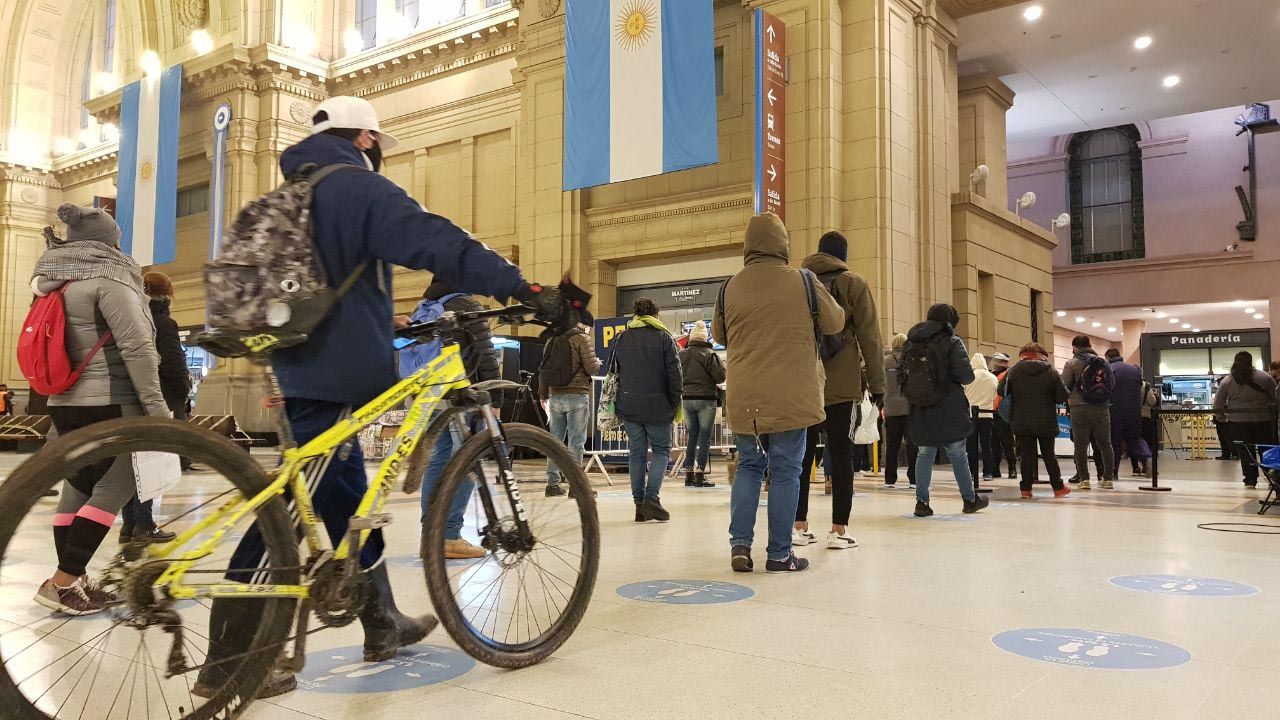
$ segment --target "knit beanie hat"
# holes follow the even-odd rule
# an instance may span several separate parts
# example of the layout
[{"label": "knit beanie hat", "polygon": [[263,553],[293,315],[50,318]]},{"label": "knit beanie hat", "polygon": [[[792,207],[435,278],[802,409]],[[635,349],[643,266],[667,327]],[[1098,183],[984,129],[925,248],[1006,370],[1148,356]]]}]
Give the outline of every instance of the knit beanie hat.
[{"label": "knit beanie hat", "polygon": [[695,341],[708,342],[708,332],[706,324],[702,321],[698,321],[693,326],[690,332],[690,340]]},{"label": "knit beanie hat", "polygon": [[835,231],[831,231],[823,235],[820,240],[818,246],[818,252],[833,256],[842,261],[847,261],[848,247],[846,238],[840,233]]},{"label": "knit beanie hat", "polygon": [[119,227],[113,218],[101,209],[66,203],[57,208],[57,217],[67,225],[66,242],[96,241],[112,247],[119,247],[120,235]]}]

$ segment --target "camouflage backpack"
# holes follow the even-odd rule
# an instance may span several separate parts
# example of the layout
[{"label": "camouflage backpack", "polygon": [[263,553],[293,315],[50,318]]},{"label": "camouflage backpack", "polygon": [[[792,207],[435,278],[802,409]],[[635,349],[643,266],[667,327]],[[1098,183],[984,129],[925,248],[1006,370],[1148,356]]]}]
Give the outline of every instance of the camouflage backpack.
[{"label": "camouflage backpack", "polygon": [[318,258],[312,237],[311,208],[314,187],[338,170],[360,170],[354,165],[337,164],[320,167],[306,165],[279,187],[242,208],[223,240],[221,255],[204,266],[208,321],[211,331],[200,338],[200,344],[218,356],[231,357],[266,354],[274,350],[301,344],[365,271],[368,263],[363,263],[336,288],[332,287]]}]

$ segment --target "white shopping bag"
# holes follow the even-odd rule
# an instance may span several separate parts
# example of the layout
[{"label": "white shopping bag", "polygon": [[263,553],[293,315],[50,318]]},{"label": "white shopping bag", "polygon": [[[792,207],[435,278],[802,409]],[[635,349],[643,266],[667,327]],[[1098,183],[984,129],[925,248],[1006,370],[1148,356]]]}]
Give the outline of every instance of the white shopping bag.
[{"label": "white shopping bag", "polygon": [[880,440],[877,421],[879,416],[879,411],[868,395],[864,394],[861,404],[861,422],[851,429],[851,441],[857,445],[868,445],[876,443]]},{"label": "white shopping bag", "polygon": [[167,490],[177,485],[182,477],[181,460],[178,454],[146,451],[134,453],[132,462],[139,501],[144,502],[155,499]]}]

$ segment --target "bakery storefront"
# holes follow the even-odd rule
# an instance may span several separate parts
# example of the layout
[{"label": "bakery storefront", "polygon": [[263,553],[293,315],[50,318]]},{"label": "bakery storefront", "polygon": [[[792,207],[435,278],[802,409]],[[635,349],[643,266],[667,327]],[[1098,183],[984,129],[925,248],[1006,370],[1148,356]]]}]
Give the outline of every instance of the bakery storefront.
[{"label": "bakery storefront", "polygon": [[705,321],[710,332],[715,304],[722,284],[727,280],[727,276],[723,277],[673,283],[620,288],[618,292],[618,313],[629,315],[635,301],[643,296],[653,300],[659,309],[659,320],[677,336],[686,334],[696,321]]},{"label": "bakery storefront", "polygon": [[1236,354],[1244,350],[1252,354],[1255,368],[1266,370],[1270,362],[1270,331],[1266,329],[1210,331],[1198,333],[1159,333],[1143,335],[1140,344],[1142,366],[1149,380],[1159,380],[1162,384],[1164,401],[1184,406],[1211,407],[1219,381],[1229,373]]}]

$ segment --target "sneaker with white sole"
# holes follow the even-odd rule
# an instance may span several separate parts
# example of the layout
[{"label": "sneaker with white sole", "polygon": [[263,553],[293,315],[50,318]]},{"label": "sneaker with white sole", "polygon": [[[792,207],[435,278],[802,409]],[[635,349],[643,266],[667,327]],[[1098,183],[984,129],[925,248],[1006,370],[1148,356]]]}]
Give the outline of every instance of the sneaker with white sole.
[{"label": "sneaker with white sole", "polygon": [[1081,479],[1078,484],[1078,490],[1091,490],[1091,483],[1089,479]]},{"label": "sneaker with white sole", "polygon": [[1108,480],[1100,480],[1100,488],[1108,490],[1114,489],[1114,484],[1112,480],[1106,479]]},{"label": "sneaker with white sole", "polygon": [[809,531],[793,528],[792,535],[792,545],[798,547],[806,546],[816,542],[816,535]]},{"label": "sneaker with white sole", "polygon": [[838,534],[833,532],[828,533],[826,541],[828,549],[845,549],[857,547],[857,539],[848,535],[847,532]]},{"label": "sneaker with white sole", "polygon": [[57,586],[51,578],[42,584],[34,598],[35,602],[48,609],[69,615],[78,616],[97,614],[103,611],[106,606],[105,602],[92,598],[83,582],[78,579],[70,586],[65,588]]},{"label": "sneaker with white sole", "polygon": [[766,565],[766,573],[771,574],[797,572],[801,572],[807,570],[810,562],[806,559],[798,557],[792,552],[785,560],[778,560],[768,559]]}]

